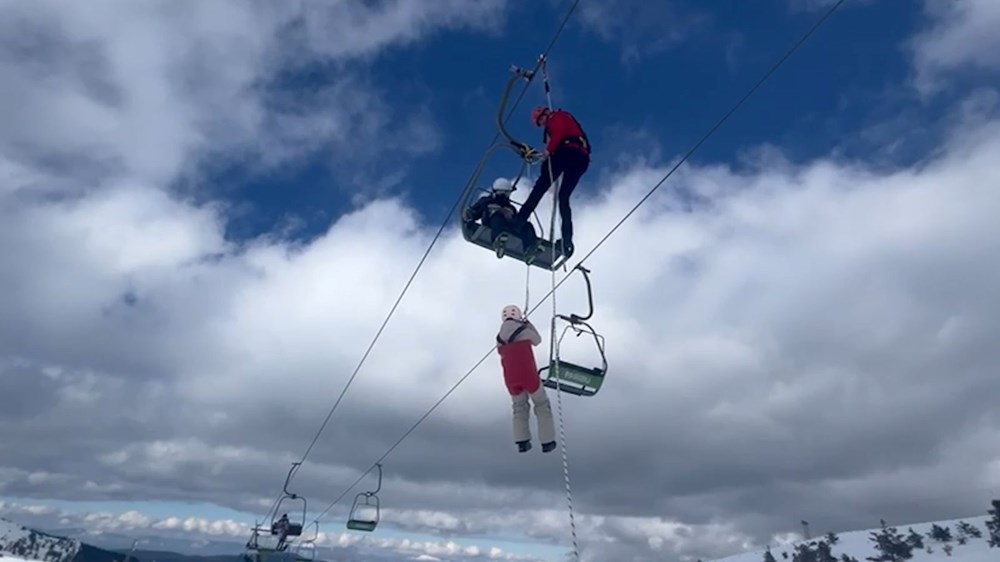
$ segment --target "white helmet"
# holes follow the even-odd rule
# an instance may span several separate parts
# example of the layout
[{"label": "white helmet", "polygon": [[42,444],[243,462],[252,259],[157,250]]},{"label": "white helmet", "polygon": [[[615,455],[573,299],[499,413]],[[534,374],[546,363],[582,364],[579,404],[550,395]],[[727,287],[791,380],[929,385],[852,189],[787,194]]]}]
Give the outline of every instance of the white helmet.
[{"label": "white helmet", "polygon": [[513,190],[513,185],[511,181],[505,178],[496,178],[493,183],[491,190],[495,193],[505,193],[510,194]]},{"label": "white helmet", "polygon": [[519,307],[515,305],[508,305],[503,308],[502,315],[503,320],[513,319],[519,321],[523,320],[523,315]]}]

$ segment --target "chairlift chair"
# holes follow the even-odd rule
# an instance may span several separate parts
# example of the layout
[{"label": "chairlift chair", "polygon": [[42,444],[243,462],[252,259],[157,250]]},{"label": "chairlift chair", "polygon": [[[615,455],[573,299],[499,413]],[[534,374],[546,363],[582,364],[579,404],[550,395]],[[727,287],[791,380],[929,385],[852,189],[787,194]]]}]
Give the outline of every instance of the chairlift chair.
[{"label": "chairlift chair", "polygon": [[295,560],[297,562],[312,562],[315,560],[316,552],[316,547],[315,542],[318,538],[319,534],[319,524],[318,520],[313,522],[311,526],[315,526],[315,531],[311,537],[300,541],[294,548]]},{"label": "chairlift chair", "polygon": [[578,269],[583,273],[587,288],[589,311],[586,316],[570,315],[556,315],[568,323],[556,344],[557,349],[568,330],[573,329],[577,336],[587,332],[593,338],[601,358],[601,365],[597,367],[589,367],[563,360],[557,355],[551,363],[539,369],[539,376],[546,375],[541,381],[545,387],[575,395],[588,397],[596,395],[603,384],[608,367],[603,336],[599,335],[586,321],[592,317],[594,308],[591,283],[589,277],[589,270],[578,264],[574,269]]},{"label": "chairlift chair", "polygon": [[[374,491],[362,492],[356,496],[346,525],[348,529],[367,532],[373,532],[379,523],[380,513],[380,506],[377,494],[380,490],[382,481],[382,469],[381,464],[376,464],[379,474],[377,487]],[[364,510],[371,511],[374,507],[374,517],[366,517],[361,515]]]},{"label": "chairlift chair", "polygon": [[273,536],[281,534],[277,527],[277,519],[280,512],[282,503],[288,500],[296,501],[301,499],[302,505],[302,513],[301,522],[292,523],[290,520],[286,536],[289,537],[301,536],[305,523],[307,508],[307,502],[305,498],[296,494],[289,492],[288,487],[291,479],[297,470],[301,466],[301,462],[295,462],[290,469],[283,487],[283,491],[284,495],[279,500],[272,514],[270,531]]},{"label": "chairlift chair", "polygon": [[[475,170],[463,194],[459,212],[459,219],[464,239],[483,248],[494,251],[493,234],[489,225],[465,220],[464,211],[469,207],[474,188],[490,156],[499,148],[506,148],[516,153],[521,161],[518,173],[514,183],[521,178],[527,165],[537,162],[541,156],[528,145],[513,138],[504,126],[504,110],[512,87],[520,79],[532,80],[534,72],[511,66],[513,75],[508,81],[503,92],[496,116],[496,123],[499,132],[506,142],[491,145]],[[553,242],[544,238],[543,232],[539,232],[540,250],[531,258],[521,239],[510,232],[504,245],[504,257],[510,257],[550,271],[560,267],[567,259],[557,247],[555,251]]]}]

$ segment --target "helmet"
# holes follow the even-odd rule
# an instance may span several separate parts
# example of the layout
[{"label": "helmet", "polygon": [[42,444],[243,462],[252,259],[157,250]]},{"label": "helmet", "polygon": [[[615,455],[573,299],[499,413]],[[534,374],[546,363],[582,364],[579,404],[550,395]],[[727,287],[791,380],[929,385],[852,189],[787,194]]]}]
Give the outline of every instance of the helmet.
[{"label": "helmet", "polygon": [[505,193],[510,194],[513,190],[513,185],[511,181],[505,178],[496,178],[493,183],[491,190],[495,193]]},{"label": "helmet", "polygon": [[538,105],[534,108],[531,113],[531,117],[532,123],[538,126],[540,125],[539,121],[543,115],[549,114],[549,109],[545,106]]},{"label": "helmet", "polygon": [[518,321],[523,320],[523,315],[519,307],[515,305],[508,305],[503,308],[502,315],[503,320],[513,319]]}]

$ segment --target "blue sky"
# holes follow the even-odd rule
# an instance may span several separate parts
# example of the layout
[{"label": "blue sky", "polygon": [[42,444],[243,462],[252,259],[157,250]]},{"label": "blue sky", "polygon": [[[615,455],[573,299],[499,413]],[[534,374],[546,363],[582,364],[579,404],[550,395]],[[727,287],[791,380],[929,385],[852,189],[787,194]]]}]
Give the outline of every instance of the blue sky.
[{"label": "blue sky", "polygon": [[[495,133],[494,112],[511,64],[530,68],[570,6],[566,0],[425,0],[331,4],[96,4],[91,10],[50,4],[0,4],[0,103],[6,123],[0,140],[0,393],[0,484],[0,514],[51,527],[73,523],[136,533],[172,517],[190,520],[154,530],[184,536],[246,537],[232,530],[258,517],[323,418]],[[934,519],[979,509],[974,496],[1000,485],[988,443],[994,429],[995,302],[996,197],[989,191],[1000,135],[994,3],[847,1],[594,258],[598,328],[604,327],[616,376],[597,400],[570,400],[568,417],[580,533],[590,560],[708,559],[782,538],[807,510],[833,530],[871,527],[870,513]],[[553,101],[579,118],[595,147],[593,163],[573,197],[579,249],[586,251],[701,137],[831,4],[828,0],[582,1],[548,58]],[[401,550],[465,562],[481,555],[435,551],[447,540],[555,560],[568,541],[559,458],[509,452],[509,404],[490,361],[387,461],[387,523],[366,546],[368,554]],[[448,229],[297,481],[313,507],[323,507],[399,437],[491,344],[498,307],[524,298],[524,267],[466,244],[450,215]],[[541,137],[526,116],[545,96],[537,78],[508,124],[514,134],[538,147]],[[342,540],[344,511],[355,490],[323,522],[331,541]],[[513,172],[513,157],[499,152],[478,185]],[[927,496],[929,480],[969,482],[960,494]],[[942,419],[972,428],[959,438],[933,424]],[[582,294],[560,292],[560,306],[583,305]],[[535,298],[549,287],[541,273],[528,282]],[[690,195],[713,204],[679,212]],[[833,412],[820,415],[807,406],[822,398]],[[436,544],[403,548],[405,538]]]},{"label": "blue sky", "polygon": [[[594,172],[614,166],[616,158],[630,154],[670,156],[683,154],[817,19],[819,9],[790,9],[788,0],[767,0],[759,2],[671,2],[671,11],[629,2],[622,24],[603,36],[573,17],[548,58],[554,103],[573,112],[583,123],[596,147]],[[926,21],[918,4],[902,2],[849,2],[702,148],[693,161],[739,164],[742,150],[765,143],[780,146],[790,158],[800,162],[839,148],[851,157],[878,150],[878,144],[857,139],[858,132],[877,122],[916,112],[920,120],[937,115],[941,105],[924,105],[901,85],[911,71],[911,57],[904,44]],[[427,112],[434,122],[438,146],[412,163],[406,177],[387,191],[413,204],[429,223],[437,225],[459,193],[494,134],[493,118],[510,63],[530,68],[564,16],[568,2],[511,3],[504,27],[497,33],[437,33],[415,45],[396,46],[381,53],[363,73],[384,93],[393,113]],[[353,181],[353,170],[328,161],[328,152],[322,150],[306,161],[299,161],[264,177],[222,178],[227,190],[236,190],[239,204],[252,204],[254,211],[231,224],[235,237],[254,236],[274,229],[280,218],[290,213],[308,222],[307,236],[323,231],[335,217],[351,207],[351,196],[364,190]],[[528,123],[526,114],[534,104],[545,103],[541,80],[535,80],[510,123],[512,133],[538,146],[539,132]],[[313,64],[299,72],[290,71],[277,88],[304,88],[333,80],[338,68]],[[497,175],[506,172],[517,163],[505,154],[492,160]],[[927,148],[917,140],[913,149],[893,157],[907,163]],[[376,180],[395,168],[370,167]],[[659,46],[664,36],[677,32],[684,38]]]}]

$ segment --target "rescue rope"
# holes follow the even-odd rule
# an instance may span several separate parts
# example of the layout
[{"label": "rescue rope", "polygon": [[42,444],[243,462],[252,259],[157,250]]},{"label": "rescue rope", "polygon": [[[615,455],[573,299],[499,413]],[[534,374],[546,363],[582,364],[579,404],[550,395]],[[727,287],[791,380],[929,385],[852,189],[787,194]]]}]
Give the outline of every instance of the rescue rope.
[{"label": "rescue rope", "polygon": [[[525,285],[525,305],[522,310],[527,311],[530,306],[530,276],[532,265],[527,263],[525,265],[526,276]],[[526,172],[527,178],[530,185],[534,184],[530,166],[528,166]],[[534,228],[529,217],[526,220],[526,228]]]},{"label": "rescue rope", "polygon": [[[550,348],[549,361],[550,371],[555,378],[559,429],[559,438],[562,464],[573,549],[573,559],[578,562],[580,558],[575,522],[566,440],[565,427],[563,415],[559,354],[558,348],[560,343],[556,336],[557,307],[556,298],[556,267],[552,267],[551,275],[552,315],[550,325]],[[552,205],[549,235],[553,242],[551,254],[551,263],[556,264],[555,229],[555,223],[558,206],[558,193],[561,186],[562,175],[558,178],[553,177],[552,157],[550,153],[546,159],[552,193]],[[540,55],[538,59],[542,76],[547,105],[550,113],[553,109],[547,67],[544,55]],[[562,240],[563,244],[563,252],[565,252],[566,240]]]}]

